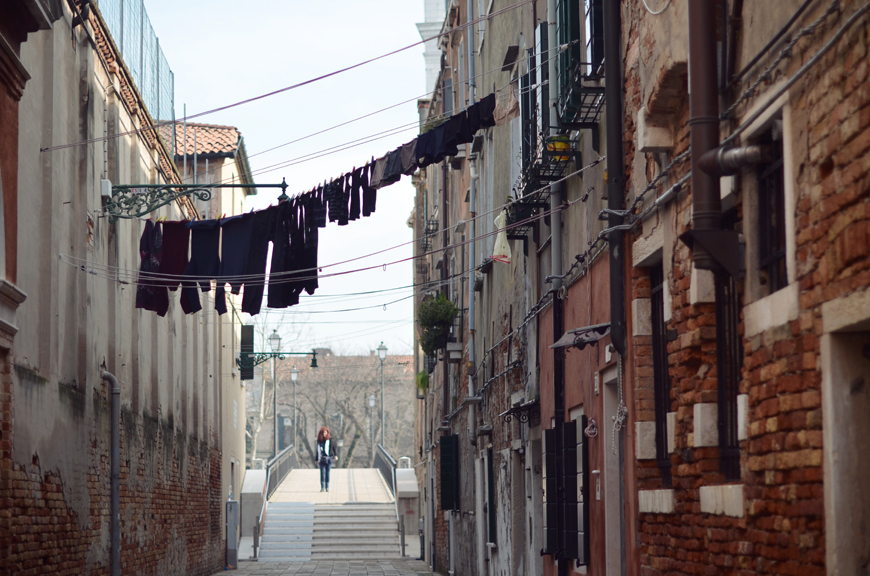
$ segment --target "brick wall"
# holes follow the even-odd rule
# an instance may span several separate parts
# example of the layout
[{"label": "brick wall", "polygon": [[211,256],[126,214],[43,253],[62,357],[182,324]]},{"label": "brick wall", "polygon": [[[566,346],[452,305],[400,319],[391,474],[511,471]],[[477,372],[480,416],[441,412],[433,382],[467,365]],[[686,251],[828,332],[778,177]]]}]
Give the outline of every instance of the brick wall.
[{"label": "brick wall", "polygon": [[[121,442],[121,564],[123,574],[209,575],[223,567],[225,546],[220,522],[221,490],[219,450],[195,438],[182,435],[165,422],[158,422],[148,416],[122,411]],[[94,420],[87,431],[89,452],[85,458],[88,502],[88,518],[80,518],[65,492],[65,483],[75,482],[76,478],[64,478],[55,470],[42,470],[37,454],[26,464],[12,461],[8,444],[11,386],[8,363],[3,363],[2,386],[2,450],[0,464],[0,573],[25,576],[41,574],[108,574],[110,558],[110,500],[109,407],[103,397],[94,400]]]},{"label": "brick wall", "polygon": [[[870,285],[870,88],[868,81],[868,25],[866,17],[840,40],[836,47],[789,92],[793,169],[785,178],[794,178],[798,298],[798,317],[746,338],[746,311],[740,316],[745,358],[739,392],[748,395],[748,439],[741,442],[741,481],[744,496],[742,517],[701,513],[700,487],[726,484],[719,470],[717,447],[693,447],[693,406],[700,402],[716,402],[715,314],[712,304],[690,305],[691,250],[675,239],[672,274],[667,280],[672,296],[672,318],[667,328],[676,329],[679,337],[668,346],[673,408],[676,412],[676,451],[672,456],[675,496],[675,514],[639,514],[640,574],[799,574],[809,576],[825,573],[825,546],[822,426],[837,423],[822,423],[820,341],[823,332],[821,304]],[[840,15],[830,18],[824,30],[800,45],[780,75],[789,78],[862,3],[842,1]],[[650,421],[642,400],[651,394],[652,379],[643,370],[651,351],[647,336],[634,338],[635,418]],[[674,238],[690,227],[691,193],[682,193],[673,204]],[[645,460],[636,466],[639,489],[661,488],[655,464]],[[645,270],[634,270],[631,289],[633,298],[648,298],[649,285]],[[736,196],[740,221],[746,221],[746,183]],[[636,69],[627,71],[629,84],[640,82]],[[683,107],[678,124],[686,129],[687,109]],[[639,9],[632,11],[632,19],[646,18]],[[635,141],[635,133],[629,132],[625,141]],[[686,148],[677,144],[674,155]]]}]

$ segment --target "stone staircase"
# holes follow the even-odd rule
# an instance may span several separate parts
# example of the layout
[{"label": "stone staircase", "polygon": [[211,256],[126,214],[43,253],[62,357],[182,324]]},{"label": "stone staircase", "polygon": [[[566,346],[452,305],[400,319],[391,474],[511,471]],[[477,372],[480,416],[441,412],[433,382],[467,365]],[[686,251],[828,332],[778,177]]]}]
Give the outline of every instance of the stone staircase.
[{"label": "stone staircase", "polygon": [[284,562],[319,560],[394,558],[400,557],[400,543],[394,503],[360,503],[320,504],[291,502],[269,502],[264,535],[258,557],[261,562],[277,561]]},{"label": "stone staircase", "polygon": [[264,535],[260,543],[260,549],[258,554],[260,561],[307,561],[311,559],[315,520],[315,507],[314,503],[289,502],[269,502],[267,510]]},{"label": "stone staircase", "polygon": [[311,560],[390,558],[400,557],[400,542],[394,504],[372,503],[346,503],[337,505],[318,504],[315,509],[313,544],[311,556]]}]

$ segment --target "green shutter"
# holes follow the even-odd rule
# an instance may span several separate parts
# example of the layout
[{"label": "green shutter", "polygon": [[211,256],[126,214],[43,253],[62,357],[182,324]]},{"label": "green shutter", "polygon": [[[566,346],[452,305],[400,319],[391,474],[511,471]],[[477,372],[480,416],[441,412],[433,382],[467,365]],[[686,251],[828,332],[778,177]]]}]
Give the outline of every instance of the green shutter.
[{"label": "green shutter", "polygon": [[564,549],[563,553],[565,558],[577,558],[579,550],[578,479],[578,453],[577,448],[578,434],[576,421],[563,423],[562,430],[563,447],[564,495],[562,504],[563,510]]},{"label": "green shutter", "polygon": [[488,530],[488,537],[487,541],[491,543],[496,543],[497,530],[497,526],[495,494],[495,469],[493,459],[493,449],[488,447],[487,452],[487,508]]},{"label": "green shutter", "polygon": [[543,507],[543,554],[556,554],[558,546],[557,511],[557,499],[555,433],[555,429],[545,429],[543,433],[544,451],[544,459],[543,480],[544,484]]},{"label": "green shutter", "polygon": [[584,415],[577,421],[578,427],[577,433],[576,458],[577,472],[576,476],[578,537],[577,538],[577,565],[589,565],[589,503],[590,475],[588,453],[588,442],[584,432],[587,426],[588,418]]},{"label": "green shutter", "polygon": [[458,435],[441,436],[440,447],[440,478],[441,496],[440,498],[441,510],[454,510],[459,508],[459,448]]}]

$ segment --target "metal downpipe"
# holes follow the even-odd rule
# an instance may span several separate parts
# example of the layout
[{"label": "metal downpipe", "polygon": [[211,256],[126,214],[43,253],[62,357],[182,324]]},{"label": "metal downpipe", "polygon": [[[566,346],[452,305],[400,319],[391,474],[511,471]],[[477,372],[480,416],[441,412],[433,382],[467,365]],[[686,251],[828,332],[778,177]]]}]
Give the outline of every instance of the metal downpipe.
[{"label": "metal downpipe", "polygon": [[120,576],[120,444],[120,386],[115,376],[105,370],[101,370],[101,379],[109,383],[111,387],[111,410],[110,463],[111,484],[110,491],[110,538],[111,576]]},{"label": "metal downpipe", "polygon": [[[718,178],[701,169],[701,157],[719,146],[719,112],[717,86],[716,16],[714,3],[707,0],[688,0],[690,108],[692,196],[693,202],[693,233],[721,230],[721,203]],[[692,245],[695,269],[714,270],[719,268],[715,259],[701,243],[696,241]]]},{"label": "metal downpipe", "polygon": [[[608,218],[608,227],[614,227],[623,223],[623,218],[614,212],[624,210],[624,189],[625,179],[623,137],[623,78],[621,66],[621,23],[620,0],[605,0],[603,4],[605,85],[607,175],[607,203],[610,210]],[[610,286],[611,340],[614,347],[620,355],[624,355],[626,351],[625,275],[624,270],[624,231],[613,231],[608,235],[610,268],[609,272]]]}]

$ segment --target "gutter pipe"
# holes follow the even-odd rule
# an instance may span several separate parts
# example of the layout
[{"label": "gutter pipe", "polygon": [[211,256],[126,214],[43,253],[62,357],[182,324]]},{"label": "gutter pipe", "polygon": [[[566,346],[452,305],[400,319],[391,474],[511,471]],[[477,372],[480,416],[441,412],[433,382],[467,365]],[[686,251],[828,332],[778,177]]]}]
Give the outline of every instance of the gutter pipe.
[{"label": "gutter pipe", "polygon": [[[475,297],[473,288],[476,262],[476,188],[477,180],[476,168],[473,172],[470,168],[476,164],[476,155],[469,152],[470,190],[470,234],[471,240],[469,244],[468,312],[469,316],[469,353],[468,366],[469,370],[474,369],[475,357]],[[475,26],[467,27],[468,63],[467,70],[468,74],[469,94],[470,103],[474,105],[476,97],[474,45],[475,41]],[[471,23],[474,19],[474,2],[470,0],[467,4],[467,20]],[[473,376],[468,374],[468,396],[475,395]]]},{"label": "gutter pipe", "polygon": [[[607,174],[608,227],[613,228],[623,224],[624,220],[620,213],[624,208],[624,186],[625,180],[623,134],[623,81],[620,44],[622,35],[620,0],[603,0],[605,87]],[[609,268],[611,325],[611,342],[621,357],[626,353],[625,275],[624,268],[624,231],[616,227],[608,236],[610,267]],[[710,36],[715,41],[715,33]]]},{"label": "gutter pipe", "polygon": [[120,473],[119,469],[120,457],[120,386],[115,376],[105,370],[101,370],[101,379],[111,384],[111,403],[110,470],[111,476],[110,499],[110,543],[111,565],[111,576],[120,576]]},{"label": "gutter pipe", "polygon": [[[562,336],[564,331],[563,304],[560,295],[562,284],[562,237],[561,214],[563,183],[550,184],[551,236],[551,273],[554,277],[552,286],[553,298],[553,342],[557,342]],[[559,125],[558,110],[558,93],[556,89],[557,69],[555,55],[557,34],[557,13],[556,0],[547,0],[547,40],[548,84],[541,88],[547,90],[549,109],[549,135],[557,134]],[[562,426],[565,419],[564,392],[564,348],[555,348],[553,352],[554,419],[556,423],[555,442],[556,455],[562,454],[563,449]],[[563,513],[564,471],[563,458],[556,456],[556,525],[558,535],[557,570],[558,576],[565,576],[568,572],[568,562],[563,557],[565,546],[564,522]]]},{"label": "gutter pipe", "polygon": [[718,178],[701,169],[701,158],[708,152],[717,148],[719,144],[719,112],[717,88],[716,22],[715,5],[707,0],[688,0],[689,38],[689,51],[691,158],[693,213],[693,228],[691,232],[694,265],[696,269],[709,270],[720,270],[717,258],[711,253],[714,249],[711,241],[721,229],[721,203]]}]

